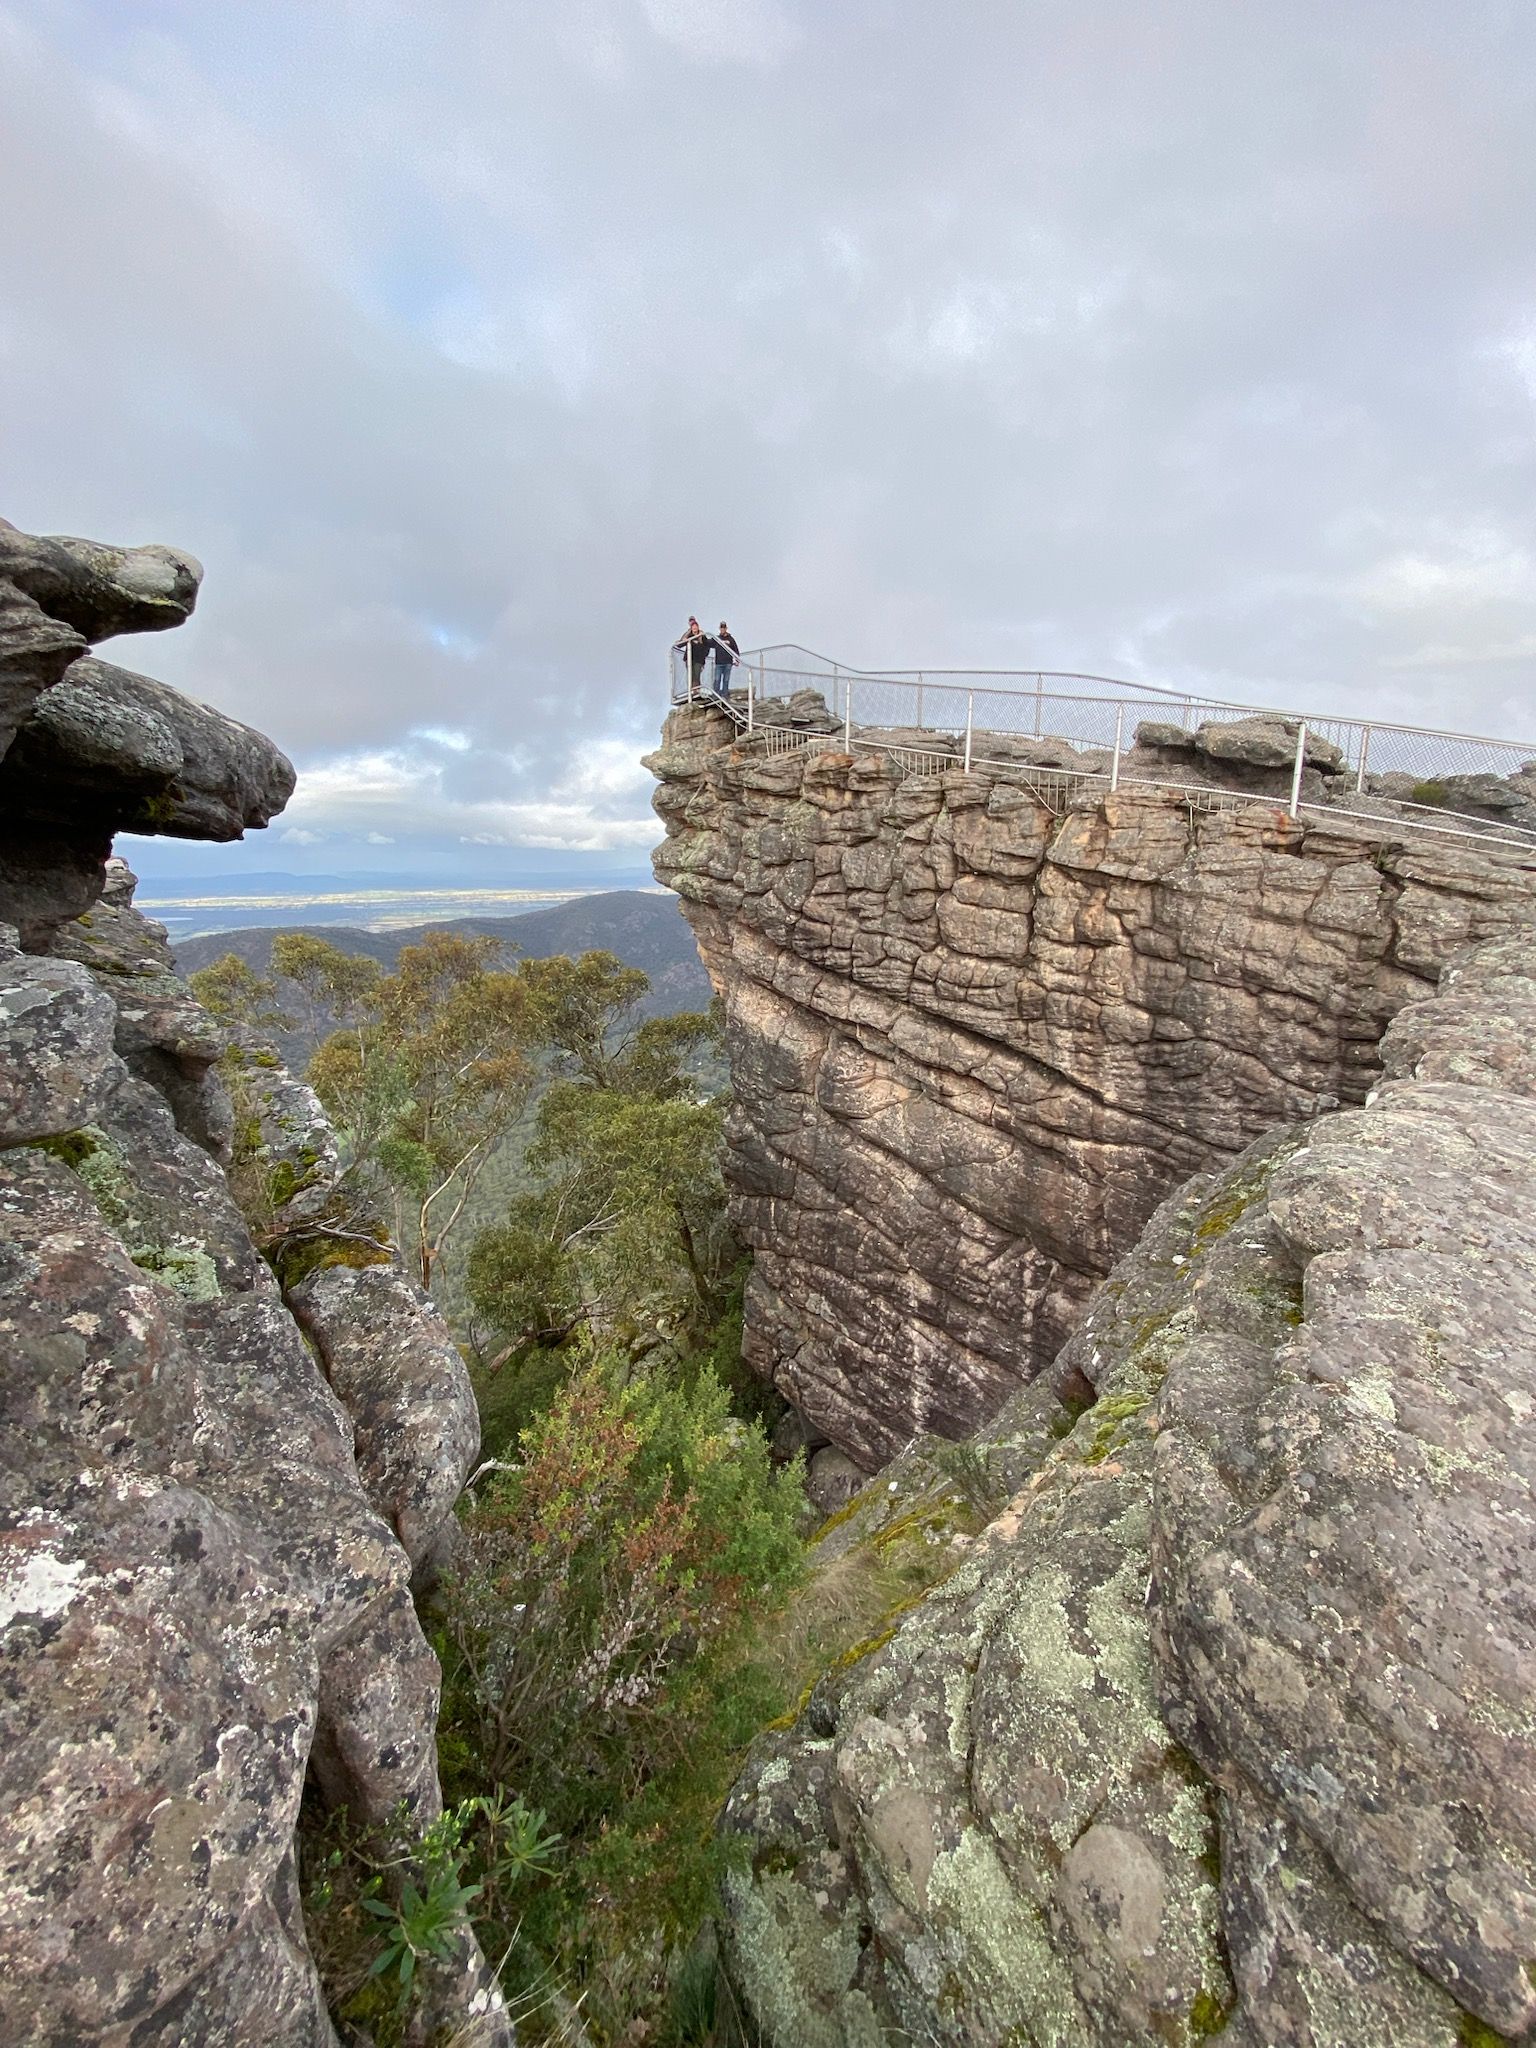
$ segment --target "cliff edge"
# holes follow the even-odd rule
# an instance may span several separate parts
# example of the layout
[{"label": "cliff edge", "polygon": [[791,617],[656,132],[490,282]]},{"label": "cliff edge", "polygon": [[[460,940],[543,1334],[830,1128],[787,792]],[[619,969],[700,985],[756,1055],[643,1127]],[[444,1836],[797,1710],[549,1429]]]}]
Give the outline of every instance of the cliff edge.
[{"label": "cliff edge", "polygon": [[[747,1309],[747,1354],[808,1420],[867,1473],[924,1430],[961,1438],[1057,1356],[1098,1283],[1187,1176],[1223,1166],[1272,1127],[1363,1100],[1378,1077],[1382,1031],[1467,944],[1516,928],[1536,909],[1536,856],[1370,820],[1287,815],[1282,802],[1220,807],[1220,794],[1136,788],[1053,797],[1029,762],[916,773],[893,752],[842,752],[815,702],[788,707],[822,743],[771,753],[708,705],[678,707],[650,764],[666,835],[654,868],[680,896],[726,1013],[735,1096],[726,1157],[735,1224],[755,1256]],[[1226,762],[1228,780],[1266,772]]]}]

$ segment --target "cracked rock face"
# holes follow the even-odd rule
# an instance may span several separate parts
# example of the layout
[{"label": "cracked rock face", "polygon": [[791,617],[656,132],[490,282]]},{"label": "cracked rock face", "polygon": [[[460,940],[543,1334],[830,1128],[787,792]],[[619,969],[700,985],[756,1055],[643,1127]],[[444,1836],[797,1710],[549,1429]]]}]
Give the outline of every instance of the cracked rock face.
[{"label": "cracked rock face", "polygon": [[[1536,909],[1536,856],[1408,837],[1390,822],[1294,820],[1259,805],[1212,812],[1134,785],[1053,805],[1026,785],[1027,763],[909,775],[880,754],[762,754],[708,707],[681,708],[651,762],[667,838],[654,857],[658,877],[678,892],[726,1011],[735,1093],[726,1160],[736,1226],[756,1256],[746,1312],[748,1356],[816,1426],[868,1471],[924,1429],[961,1437],[1059,1353],[1092,1290],[1174,1186],[1232,1159],[1270,1127],[1363,1099],[1378,1076],[1381,1032],[1462,947],[1518,926]],[[1277,726],[1261,720],[1201,734],[1207,758],[1233,777],[1271,774]]]},{"label": "cracked rock face", "polygon": [[729,1970],[742,2005],[771,2048],[849,2048],[900,2037],[982,2048],[1023,2041],[1062,2048],[1229,2042],[1240,2048],[1435,2048],[1536,2036],[1536,1736],[1536,1616],[1529,1597],[1536,1410],[1536,1063],[1530,1051],[1536,939],[1498,941],[1446,972],[1441,993],[1399,1012],[1370,1104],[1271,1134],[1219,1176],[1198,1176],[1168,1200],[1105,1282],[1051,1373],[1016,1395],[970,1448],[1017,1488],[957,1571],[884,1641],[818,1687],[798,1726],[760,1741],[723,1821],[747,1852],[727,1880]]},{"label": "cracked rock face", "polygon": [[[267,741],[173,692],[83,659],[55,660],[76,639],[173,623],[190,609],[199,572],[172,552],[36,541],[0,527],[0,690],[25,677],[19,734],[0,768],[0,892],[15,921],[0,929],[0,1393],[0,1946],[6,1961],[4,2038],[21,2044],[333,2048],[336,2038],[305,1932],[295,1867],[295,1827],[305,1782],[368,1827],[389,1828],[403,1855],[440,1809],[434,1741],[440,1673],[409,1596],[413,1566],[438,1550],[479,1436],[472,1395],[441,1319],[389,1263],[310,1289],[318,1358],[237,1207],[224,1173],[232,1126],[218,1030],[173,973],[163,930],[132,909],[132,874],[103,857],[124,811],[158,788],[164,829],[225,838],[282,805],[292,774]],[[264,1056],[256,1121],[265,1162],[288,1192],[277,1223],[302,1225],[337,1151],[313,1095]],[[512,2032],[468,1930],[428,2002],[444,2038],[495,2048]]]}]

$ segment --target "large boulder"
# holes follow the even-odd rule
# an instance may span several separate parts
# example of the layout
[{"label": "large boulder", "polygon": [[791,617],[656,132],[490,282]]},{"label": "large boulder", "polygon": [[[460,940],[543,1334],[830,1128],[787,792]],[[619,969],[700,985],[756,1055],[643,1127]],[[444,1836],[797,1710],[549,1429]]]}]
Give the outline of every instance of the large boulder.
[{"label": "large boulder", "polygon": [[331,1384],[352,1416],[358,1469],[372,1505],[391,1524],[414,1567],[428,1570],[442,1561],[453,1532],[452,1509],[479,1449],[479,1418],[467,1368],[447,1326],[427,1296],[392,1265],[378,1263],[357,1267],[340,1264],[321,1267],[290,1290],[289,1303],[314,1345]]},{"label": "large boulder", "polygon": [[[1249,767],[1275,769],[1293,767],[1300,732],[1299,723],[1276,716],[1259,715],[1230,720],[1206,722],[1199,727],[1194,738],[1195,751],[1215,761]],[[1306,737],[1304,759],[1306,766],[1332,772],[1343,766],[1344,755],[1336,744],[1309,730]]]},{"label": "large boulder", "polygon": [[114,1048],[134,1073],[153,1083],[170,1104],[180,1129],[227,1164],[233,1135],[230,1096],[216,1068],[228,1044],[225,1033],[176,974],[165,928],[131,908],[136,878],[122,861],[113,861],[102,897],[89,911],[55,929],[50,938],[50,955],[86,966],[115,1009]]},{"label": "large boulder", "polygon": [[110,828],[224,842],[269,822],[293,793],[295,771],[270,741],[237,721],[145,677],[89,656],[80,658],[39,702],[0,767],[0,797],[12,819],[51,829],[85,819],[106,821]]},{"label": "large boulder", "polygon": [[0,1147],[31,1144],[90,1122],[110,1093],[117,1065],[112,1055],[113,1005],[86,970],[68,961],[32,959],[6,947],[0,927]]},{"label": "large boulder", "polygon": [[158,544],[120,546],[69,536],[31,536],[0,518],[0,577],[27,596],[45,615],[67,626],[90,645],[121,634],[163,630],[183,624],[194,608],[203,573],[201,565],[188,553]]}]

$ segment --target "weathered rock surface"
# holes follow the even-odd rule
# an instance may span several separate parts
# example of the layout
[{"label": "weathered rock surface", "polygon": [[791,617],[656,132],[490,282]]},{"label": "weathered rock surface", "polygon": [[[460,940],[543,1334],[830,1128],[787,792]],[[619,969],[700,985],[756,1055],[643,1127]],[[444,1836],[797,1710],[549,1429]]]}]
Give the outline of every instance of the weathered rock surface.
[{"label": "weathered rock surface", "polygon": [[[5,2040],[32,2044],[289,2044],[326,2048],[336,2039],[306,1939],[295,1871],[295,1828],[304,1784],[398,1842],[402,1855],[440,1809],[434,1745],[439,1673],[409,1597],[413,1561],[430,1553],[477,1446],[474,1404],[440,1321],[374,1245],[368,1270],[308,1281],[329,1380],[235,1202],[223,1168],[232,1132],[216,1029],[171,972],[164,931],[131,909],[132,876],[104,856],[126,804],[161,776],[165,828],[226,837],[282,802],[287,767],[264,740],[152,683],[113,697],[100,665],[77,660],[34,690],[1,773],[0,888],[22,934],[0,927],[0,1394],[0,1943],[6,1962]],[[169,553],[28,540],[0,531],[0,570],[58,643],[169,622],[190,608],[196,567]],[[265,1054],[255,1123],[261,1170],[277,1175],[268,1221],[279,1234],[314,1222],[301,1194],[335,1169],[335,1146],[313,1099]],[[511,2039],[499,1997],[469,1934],[429,1996],[433,2027],[467,2045]],[[0,587],[0,675],[13,679],[50,636],[36,621],[9,642]],[[123,711],[120,723],[70,723],[84,700]]]},{"label": "weathered rock surface", "polygon": [[453,1527],[451,1510],[479,1447],[479,1418],[467,1369],[444,1321],[429,1299],[392,1265],[322,1267],[290,1290],[289,1303],[317,1349],[327,1377],[353,1419],[357,1465],[372,1505],[393,1527],[413,1566],[437,1563],[441,1546]]},{"label": "weathered rock surface", "polygon": [[[1530,1051],[1536,938],[1486,946],[1398,1016],[1369,1105],[1275,1132],[1219,1176],[1199,1176],[1168,1200],[1098,1292],[1052,1371],[1015,1396],[964,1452],[972,1480],[1015,1491],[950,1579],[860,1661],[822,1682],[796,1727],[762,1739],[724,1817],[748,1857],[727,1880],[727,1965],[748,2024],[773,2048],[862,2048],[898,2038],[974,2047],[1113,2048],[1219,2039],[1242,2048],[1431,2048],[1536,2035],[1536,1732],[1536,1614],[1529,1597],[1536,1416],[1536,1060]],[[826,1542],[887,1511],[884,1474]],[[934,1446],[935,1485],[903,1511],[937,1515],[950,1498]],[[893,1469],[904,1492],[923,1461],[912,1452]]]},{"label": "weathered rock surface", "polygon": [[[683,707],[651,762],[667,836],[655,872],[679,894],[726,1010],[735,1090],[727,1166],[736,1226],[756,1255],[746,1322],[751,1362],[867,1471],[924,1429],[961,1437],[1057,1354],[1096,1284],[1180,1181],[1231,1159],[1269,1127],[1362,1099],[1376,1079],[1382,1030],[1461,947],[1518,925],[1536,910],[1536,853],[1415,839],[1395,823],[1292,819],[1258,804],[1217,812],[1126,782],[1117,793],[1039,794],[1025,764],[910,774],[891,756],[826,750],[773,756],[744,745],[714,709]],[[795,707],[806,731],[829,729],[808,698]],[[1208,760],[1232,777],[1289,773]]]},{"label": "weathered rock surface", "polygon": [[219,841],[238,839],[246,828],[263,826],[285,805],[294,787],[293,767],[262,735],[211,708],[192,701],[146,677],[84,655],[38,701],[0,765],[0,799],[13,819],[41,829],[66,828],[82,817],[103,821],[111,828]]},{"label": "weathered rock surface", "polygon": [[87,644],[126,633],[163,630],[182,624],[193,610],[202,577],[202,566],[187,553],[156,544],[125,547],[69,536],[31,536],[0,519],[0,576],[35,605],[43,616],[73,631]]},{"label": "weathered rock surface", "polygon": [[226,1164],[232,1135],[229,1094],[215,1067],[225,1047],[225,1035],[176,974],[165,928],[131,908],[136,878],[120,860],[110,864],[108,887],[93,908],[50,935],[50,956],[83,964],[115,1007],[114,1047],[131,1071],[152,1083],[169,1102],[180,1129]]},{"label": "weathered rock surface", "polygon": [[114,1069],[102,1040],[112,1005],[86,972],[68,962],[31,960],[6,944],[0,927],[0,1147],[28,1143],[89,1121],[107,1096]]},{"label": "weathered rock surface", "polygon": [[836,1513],[860,1490],[864,1476],[851,1459],[833,1447],[827,1446],[815,1451],[808,1460],[805,1485],[807,1500],[824,1516]]}]

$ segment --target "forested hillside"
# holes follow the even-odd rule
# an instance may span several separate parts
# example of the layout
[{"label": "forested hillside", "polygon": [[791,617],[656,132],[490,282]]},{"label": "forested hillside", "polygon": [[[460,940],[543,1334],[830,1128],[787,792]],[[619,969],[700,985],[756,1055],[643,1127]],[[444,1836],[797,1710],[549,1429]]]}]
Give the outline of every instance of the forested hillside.
[{"label": "forested hillside", "polygon": [[605,949],[646,974],[651,987],[644,1001],[645,1014],[662,1015],[707,1007],[711,991],[694,942],[674,896],[632,890],[607,892],[511,917],[471,917],[377,931],[345,926],[250,927],[192,937],[174,948],[178,971],[189,975],[232,952],[263,976],[270,970],[272,944],[284,931],[310,933],[349,954],[365,955],[392,969],[403,946],[419,944],[429,929],[467,937],[491,936],[502,941],[509,957],[543,958]]}]

